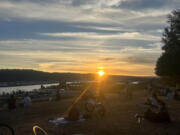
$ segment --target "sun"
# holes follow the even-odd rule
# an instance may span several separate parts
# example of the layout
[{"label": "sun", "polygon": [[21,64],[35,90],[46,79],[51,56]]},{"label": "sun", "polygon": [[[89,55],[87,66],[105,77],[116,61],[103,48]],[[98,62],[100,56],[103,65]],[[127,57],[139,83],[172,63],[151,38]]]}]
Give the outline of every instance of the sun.
[{"label": "sun", "polygon": [[103,76],[104,75],[104,71],[100,71],[98,72],[99,76]]}]

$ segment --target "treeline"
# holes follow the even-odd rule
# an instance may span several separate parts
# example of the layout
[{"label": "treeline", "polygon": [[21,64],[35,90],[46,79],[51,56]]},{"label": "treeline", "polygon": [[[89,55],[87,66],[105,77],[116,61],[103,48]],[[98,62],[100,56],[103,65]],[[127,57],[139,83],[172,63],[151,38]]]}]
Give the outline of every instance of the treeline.
[{"label": "treeline", "polygon": [[13,82],[22,81],[26,82],[33,81],[66,81],[83,80],[93,80],[93,76],[92,74],[88,74],[70,73],[53,73],[38,71],[33,70],[29,69],[0,69],[0,82]]},{"label": "treeline", "polygon": [[168,25],[164,28],[164,31],[162,35],[162,44],[163,42],[162,50],[163,50],[161,55],[158,59],[156,64],[155,73],[163,79],[164,81],[169,82],[173,82],[176,84],[180,84],[180,9],[176,9],[178,10],[175,10],[170,14],[167,16],[167,21]]}]

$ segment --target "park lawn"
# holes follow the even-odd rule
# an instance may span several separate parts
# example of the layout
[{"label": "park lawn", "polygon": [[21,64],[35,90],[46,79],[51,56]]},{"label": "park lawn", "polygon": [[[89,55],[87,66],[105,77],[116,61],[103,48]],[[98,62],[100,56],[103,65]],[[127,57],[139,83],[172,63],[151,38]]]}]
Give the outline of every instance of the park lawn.
[{"label": "park lawn", "polygon": [[[148,95],[145,91],[139,91],[138,92],[134,92],[132,100],[127,100],[123,93],[107,93],[104,103],[106,110],[106,114],[104,118],[95,117],[89,120],[82,122],[77,122],[63,126],[63,130],[68,134],[75,134],[96,135],[176,135],[180,134],[180,101],[166,101],[169,109],[170,114],[176,119],[173,123],[169,124],[157,124],[144,121],[140,124],[138,124],[136,118],[133,116],[137,113],[142,113],[146,109],[137,105],[143,103],[146,99]],[[33,103],[30,107],[26,108],[18,108],[14,111],[2,110],[0,112],[0,121],[12,125],[15,130],[16,135],[32,135],[32,128],[34,125],[38,125],[47,131],[51,135],[56,135],[58,131],[61,127],[57,127],[48,122],[48,120],[57,117],[61,116],[67,109],[71,105],[75,98],[66,99],[56,102],[55,101],[49,102]],[[82,104],[78,105],[83,112]]]}]

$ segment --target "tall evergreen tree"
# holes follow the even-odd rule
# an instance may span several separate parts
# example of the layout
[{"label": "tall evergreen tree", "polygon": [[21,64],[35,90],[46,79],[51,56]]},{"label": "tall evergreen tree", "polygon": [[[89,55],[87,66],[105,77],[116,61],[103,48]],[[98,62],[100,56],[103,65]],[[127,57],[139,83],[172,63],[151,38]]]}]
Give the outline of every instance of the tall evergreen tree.
[{"label": "tall evergreen tree", "polygon": [[164,34],[163,32],[162,40],[163,44],[164,44],[162,48],[163,52],[162,54],[157,61],[155,71],[158,76],[165,77],[176,78],[180,78],[180,9],[176,10],[175,10],[169,15],[168,16],[168,21],[167,21],[169,25],[164,29]]}]

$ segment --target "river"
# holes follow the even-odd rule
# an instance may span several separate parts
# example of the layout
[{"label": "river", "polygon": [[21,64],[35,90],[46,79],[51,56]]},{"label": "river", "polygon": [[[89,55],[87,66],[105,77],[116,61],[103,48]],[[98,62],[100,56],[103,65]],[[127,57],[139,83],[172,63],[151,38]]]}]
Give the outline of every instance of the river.
[{"label": "river", "polygon": [[[6,87],[0,87],[0,94],[4,93],[3,92],[7,93],[11,93],[12,91],[16,91],[20,90],[25,91],[32,91],[34,89],[38,89],[42,86],[40,85],[28,85],[24,86],[20,86]],[[58,85],[58,83],[55,83],[51,84],[44,84],[42,85],[46,87],[49,86],[54,85]]]}]

